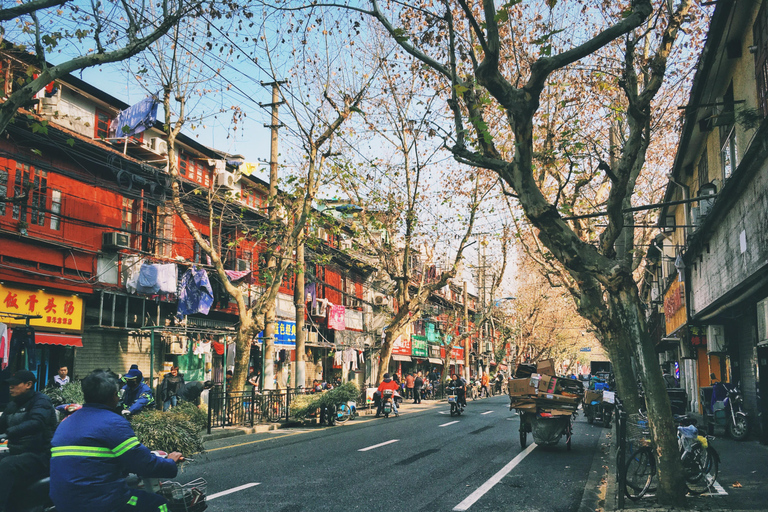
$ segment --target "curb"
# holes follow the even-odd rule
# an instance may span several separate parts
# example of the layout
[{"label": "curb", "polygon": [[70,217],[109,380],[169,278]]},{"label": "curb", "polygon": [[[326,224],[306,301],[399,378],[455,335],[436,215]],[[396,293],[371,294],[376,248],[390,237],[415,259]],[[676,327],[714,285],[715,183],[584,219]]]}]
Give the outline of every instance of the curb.
[{"label": "curb", "polygon": [[598,439],[597,453],[593,459],[578,512],[591,512],[616,509],[605,505],[614,503],[612,494],[615,490],[615,479],[610,478],[611,471],[615,471],[615,463],[610,462],[616,460],[612,455],[612,438],[607,436],[613,430],[603,428]]}]

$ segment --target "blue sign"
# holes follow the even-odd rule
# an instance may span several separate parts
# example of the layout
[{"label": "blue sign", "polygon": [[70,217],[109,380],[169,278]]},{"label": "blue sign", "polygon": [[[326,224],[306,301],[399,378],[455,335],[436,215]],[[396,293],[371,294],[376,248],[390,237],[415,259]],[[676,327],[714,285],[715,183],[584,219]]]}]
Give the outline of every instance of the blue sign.
[{"label": "blue sign", "polygon": [[579,349],[581,350],[579,351],[583,352],[591,352],[591,347],[583,347]]},{"label": "blue sign", "polygon": [[[295,322],[281,321],[275,321],[275,336],[274,345],[277,347],[295,347],[296,339],[296,326]],[[263,338],[263,331],[258,333],[257,338]]]}]

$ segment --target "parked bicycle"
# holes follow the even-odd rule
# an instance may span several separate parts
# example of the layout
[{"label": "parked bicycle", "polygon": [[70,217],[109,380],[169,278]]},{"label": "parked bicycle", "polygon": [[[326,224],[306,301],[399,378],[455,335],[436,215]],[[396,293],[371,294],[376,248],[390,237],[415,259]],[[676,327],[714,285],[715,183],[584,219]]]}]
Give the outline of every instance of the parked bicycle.
[{"label": "parked bicycle", "polygon": [[[627,425],[628,450],[630,454],[625,463],[625,495],[633,500],[637,500],[653,489],[652,485],[656,472],[655,448],[650,438],[650,431],[647,417],[642,411],[637,415],[631,415]],[[677,426],[678,443],[687,489],[692,494],[702,494],[714,485],[719,467],[719,455],[711,443],[712,438],[699,435],[696,425]]]}]

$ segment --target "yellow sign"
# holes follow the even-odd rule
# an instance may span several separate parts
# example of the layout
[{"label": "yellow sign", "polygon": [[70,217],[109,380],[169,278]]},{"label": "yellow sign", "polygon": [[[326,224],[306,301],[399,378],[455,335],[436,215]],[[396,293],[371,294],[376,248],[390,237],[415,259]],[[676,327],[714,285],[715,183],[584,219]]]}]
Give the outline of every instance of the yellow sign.
[{"label": "yellow sign", "polygon": [[39,315],[43,318],[30,319],[30,325],[36,328],[46,328],[57,331],[71,331],[82,332],[84,306],[83,299],[74,295],[69,295],[54,293],[44,290],[32,290],[11,287],[0,284],[0,322],[12,325],[24,325],[27,320],[15,318],[4,314]]},{"label": "yellow sign", "polygon": [[687,316],[685,298],[685,284],[675,280],[670,286],[664,297],[664,304],[666,328],[666,334],[669,335],[673,333],[687,322]]}]

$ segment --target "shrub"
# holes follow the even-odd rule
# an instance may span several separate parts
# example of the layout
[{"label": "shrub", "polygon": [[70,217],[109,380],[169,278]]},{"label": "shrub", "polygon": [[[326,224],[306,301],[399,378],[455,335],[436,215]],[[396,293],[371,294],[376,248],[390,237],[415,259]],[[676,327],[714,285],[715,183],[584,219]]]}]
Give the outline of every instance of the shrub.
[{"label": "shrub", "polygon": [[356,400],[359,396],[359,389],[354,382],[349,382],[334,389],[320,393],[301,395],[292,398],[290,412],[292,416],[298,419],[303,419],[320,407],[331,405],[338,405],[349,401]]},{"label": "shrub", "polygon": [[43,391],[51,400],[54,406],[71,403],[84,404],[84,398],[81,385],[79,381],[73,381],[62,387],[48,387]]},{"label": "shrub", "polygon": [[[204,448],[201,434],[202,428],[199,422],[200,415],[187,406],[176,412],[171,413],[154,410],[145,411],[131,418],[131,424],[139,441],[151,450],[161,450],[167,452],[172,452],[176,451],[186,455],[202,452]],[[205,427],[205,421],[201,424]]]},{"label": "shrub", "polygon": [[166,414],[176,415],[189,421],[200,430],[207,428],[207,409],[203,407],[199,407],[192,403],[188,402],[183,402],[168,410]]}]

